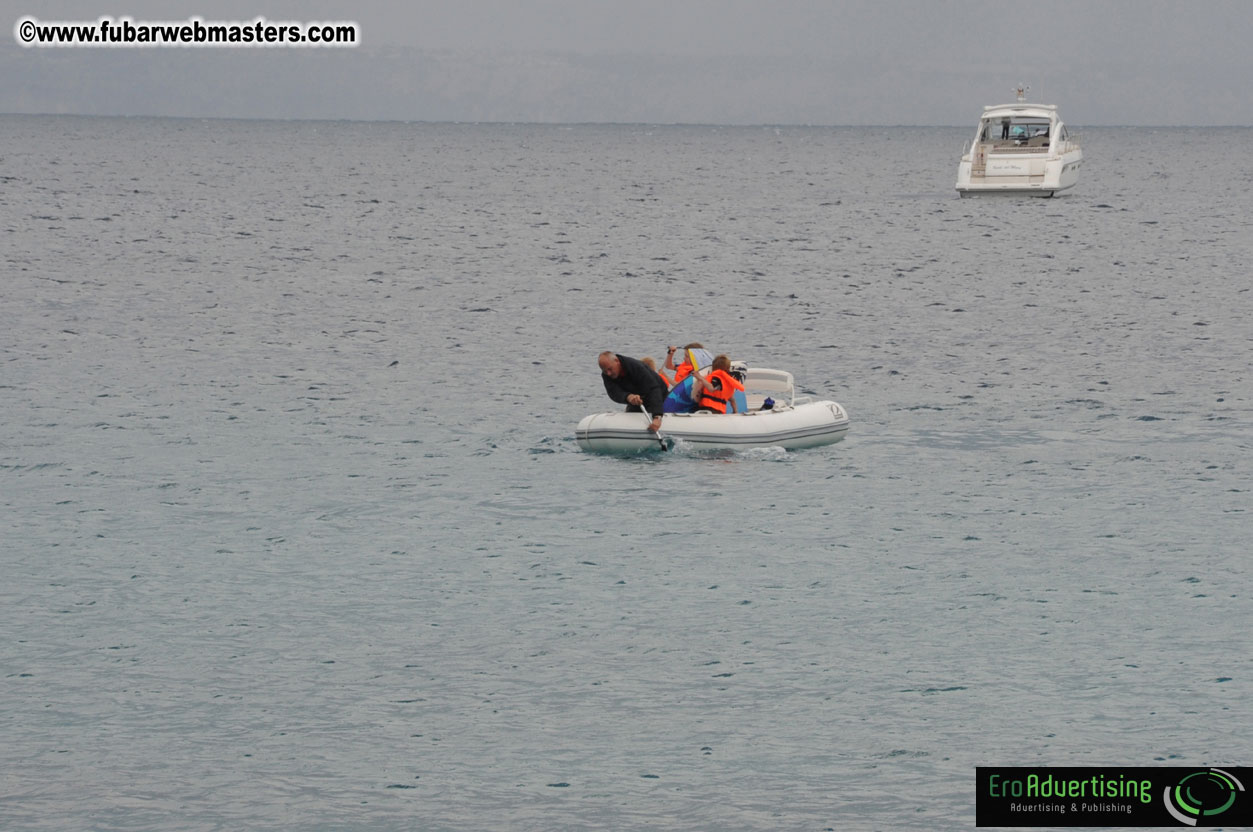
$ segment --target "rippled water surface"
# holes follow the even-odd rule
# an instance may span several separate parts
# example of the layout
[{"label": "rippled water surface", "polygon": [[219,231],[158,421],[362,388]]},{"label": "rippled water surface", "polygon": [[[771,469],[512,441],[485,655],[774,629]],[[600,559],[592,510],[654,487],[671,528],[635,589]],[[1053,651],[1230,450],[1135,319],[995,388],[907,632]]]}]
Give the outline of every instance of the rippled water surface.
[{"label": "rippled water surface", "polygon": [[[288,123],[0,117],[0,827],[31,830],[446,829],[965,829],[973,825],[976,765],[1248,764],[1253,710],[1249,660],[1253,209],[1252,130],[1081,129],[1087,163],[1077,190],[1056,200],[958,200],[952,187],[966,130]],[[692,339],[754,364],[790,369],[804,390],[843,402],[854,420],[846,442],[815,450],[602,457],[578,451],[573,427],[584,414],[608,409],[594,359],[605,348],[640,357]]]}]

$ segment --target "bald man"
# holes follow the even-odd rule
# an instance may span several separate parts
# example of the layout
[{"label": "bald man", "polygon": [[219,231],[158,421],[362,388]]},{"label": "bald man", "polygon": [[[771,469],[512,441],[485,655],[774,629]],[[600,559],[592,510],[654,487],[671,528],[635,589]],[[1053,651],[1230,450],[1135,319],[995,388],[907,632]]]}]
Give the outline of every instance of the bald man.
[{"label": "bald man", "polygon": [[611,351],[604,351],[597,357],[605,389],[610,398],[616,402],[627,405],[626,410],[630,412],[646,411],[653,419],[648,429],[655,432],[660,429],[664,402],[667,392],[665,384],[656,372],[637,359],[617,354]]}]

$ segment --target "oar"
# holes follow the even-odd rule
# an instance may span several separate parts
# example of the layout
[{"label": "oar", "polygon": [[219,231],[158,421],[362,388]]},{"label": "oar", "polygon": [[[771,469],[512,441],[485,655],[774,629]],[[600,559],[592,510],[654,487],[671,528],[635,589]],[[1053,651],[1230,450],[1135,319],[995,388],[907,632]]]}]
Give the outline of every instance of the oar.
[{"label": "oar", "polygon": [[[668,450],[665,440],[659,429],[656,434],[656,438],[658,439],[661,450],[665,451]],[[641,410],[646,417],[650,428],[653,417],[641,403]]]}]

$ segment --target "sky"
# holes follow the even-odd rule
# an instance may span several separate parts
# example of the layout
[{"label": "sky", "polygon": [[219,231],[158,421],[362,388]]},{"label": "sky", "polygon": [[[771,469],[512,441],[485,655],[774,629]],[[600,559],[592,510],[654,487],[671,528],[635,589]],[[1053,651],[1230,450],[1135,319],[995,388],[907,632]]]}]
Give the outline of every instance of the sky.
[{"label": "sky", "polygon": [[[451,121],[970,126],[983,105],[1008,102],[1017,83],[1030,85],[1030,101],[1056,104],[1069,125],[1253,126],[1253,2],[1238,0],[466,0],[399,2],[350,2],[271,0],[158,1],[0,0],[0,112],[248,118]],[[42,48],[18,46],[15,24],[27,15],[43,22],[131,18],[134,22],[181,21],[196,16],[208,21],[349,21],[357,24],[361,43],[353,48]]]}]

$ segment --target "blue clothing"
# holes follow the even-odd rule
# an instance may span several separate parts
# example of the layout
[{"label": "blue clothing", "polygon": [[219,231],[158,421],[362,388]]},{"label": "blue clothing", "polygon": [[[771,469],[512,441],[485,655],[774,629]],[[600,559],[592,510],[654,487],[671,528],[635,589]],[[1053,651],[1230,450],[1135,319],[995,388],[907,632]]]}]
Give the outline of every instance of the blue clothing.
[{"label": "blue clothing", "polygon": [[690,413],[696,411],[696,403],[692,397],[692,377],[688,376],[670,391],[663,404],[663,413]]}]

